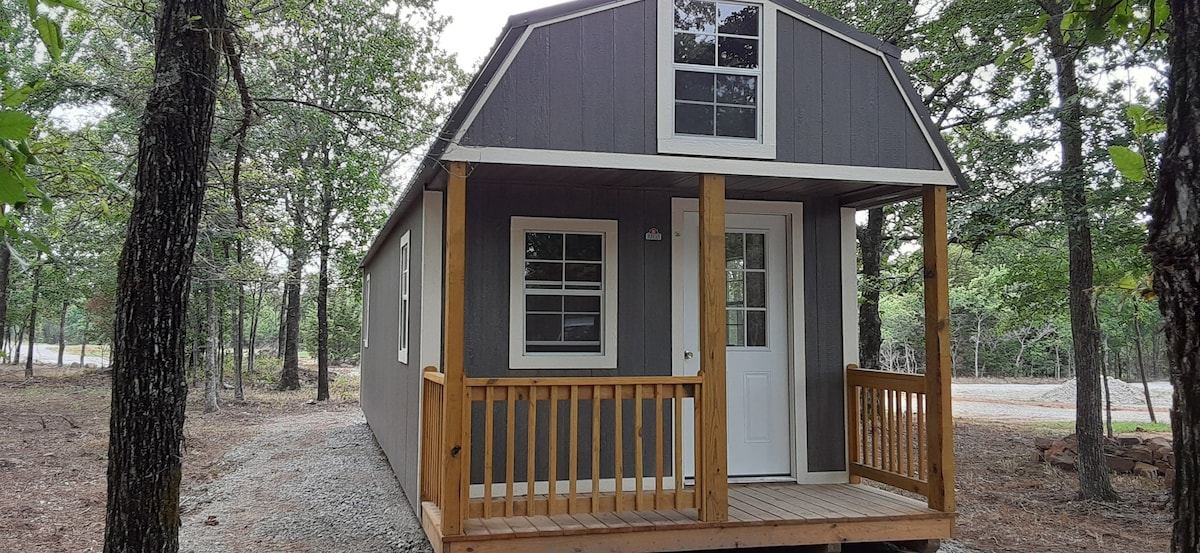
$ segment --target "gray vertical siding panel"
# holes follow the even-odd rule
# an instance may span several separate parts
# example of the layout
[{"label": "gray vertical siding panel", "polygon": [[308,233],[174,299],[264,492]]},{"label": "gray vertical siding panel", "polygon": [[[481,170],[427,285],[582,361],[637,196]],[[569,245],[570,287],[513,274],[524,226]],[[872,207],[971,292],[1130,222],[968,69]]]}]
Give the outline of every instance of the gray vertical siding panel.
[{"label": "gray vertical siding panel", "polygon": [[614,73],[616,77],[613,88],[614,120],[615,141],[613,151],[621,153],[651,153],[657,150],[647,148],[646,133],[647,113],[653,115],[654,111],[646,112],[654,106],[647,103],[646,98],[654,94],[653,75],[647,72],[647,46],[645,22],[645,6],[639,3],[619,7],[612,11],[614,22]]},{"label": "gray vertical siding panel", "polygon": [[550,146],[549,135],[550,128],[549,117],[549,33],[546,27],[533,29],[505,78],[516,79],[517,96],[515,100],[520,107],[515,121],[517,125],[517,146],[525,148],[546,148]]},{"label": "gray vertical siding panel", "polygon": [[582,33],[583,27],[581,18],[573,18],[548,27],[548,43],[547,90],[549,102],[549,148],[565,150],[583,150],[584,111],[583,106],[583,80],[584,76]]},{"label": "gray vertical siding panel", "polygon": [[879,167],[879,106],[878,73],[882,68],[882,61],[877,55],[858,48],[851,48],[850,110],[851,120],[850,132],[851,146],[851,165]]},{"label": "gray vertical siding panel", "polygon": [[852,162],[851,153],[852,143],[850,139],[851,115],[851,73],[850,58],[852,45],[831,35],[823,34],[821,38],[823,56],[821,85],[822,109],[822,162],[826,164],[847,165]]},{"label": "gray vertical siding panel", "polygon": [[614,128],[616,117],[614,75],[616,65],[614,11],[608,10],[582,17],[582,68],[583,72],[581,96],[582,108],[582,149],[586,151],[605,152],[615,151]]},{"label": "gray vertical siding panel", "polygon": [[886,67],[880,67],[877,76],[879,95],[879,165],[883,167],[907,167],[907,137],[904,123],[912,118],[905,101]]},{"label": "gray vertical siding panel", "polygon": [[795,93],[794,82],[796,70],[795,47],[795,32],[794,27],[795,19],[781,12],[777,16],[776,101],[777,110],[776,115],[776,156],[778,160],[794,160],[797,145],[796,140],[798,123],[795,108],[797,104]]},{"label": "gray vertical siding panel", "polygon": [[907,164],[908,168],[936,170],[941,168],[916,119],[910,116],[906,123],[907,147]]},{"label": "gray vertical siding panel", "polygon": [[639,3],[644,11],[643,20],[643,38],[645,46],[643,69],[645,88],[646,93],[644,97],[644,130],[645,142],[643,152],[648,153],[658,153],[657,135],[657,82],[658,78],[657,63],[657,6],[655,1],[644,1]]},{"label": "gray vertical siding panel", "polygon": [[[651,243],[643,238],[648,227],[655,226],[666,236],[670,235],[670,196],[668,192],[606,188],[584,189],[566,187],[502,186],[477,181],[468,185],[467,272],[467,375],[473,377],[634,376],[671,374],[671,274],[670,239]],[[512,216],[612,219],[618,220],[618,370],[507,370],[509,333],[509,242]],[[602,405],[602,476],[611,478],[614,468],[613,405]],[[591,440],[590,403],[581,404],[580,457],[589,456]],[[625,466],[632,472],[633,454],[632,402],[625,402]],[[476,483],[483,482],[482,433],[473,433],[472,477]],[[541,448],[548,439],[548,401],[538,406],[538,443]],[[644,433],[648,445],[654,437],[652,403],[646,403],[644,416],[648,417]],[[517,445],[527,439],[524,407],[518,407]],[[518,448],[515,470],[523,481],[526,467],[523,446]],[[472,428],[483,428],[483,405],[476,405],[472,412]],[[498,459],[503,459],[504,431],[497,429],[494,437]],[[548,460],[540,456],[535,463],[537,477],[545,478]],[[566,436],[568,419],[564,406],[560,407],[560,436]],[[646,448],[645,466],[653,467],[653,448]],[[503,474],[502,463],[496,462],[496,479]],[[562,451],[559,464],[565,472],[566,453]],[[581,477],[590,476],[590,467],[581,467]],[[495,413],[499,422],[504,408],[500,406]],[[664,415],[664,428],[670,428],[670,418]]]},{"label": "gray vertical siding panel", "polygon": [[410,259],[419,261],[421,253],[421,204],[418,200],[409,213],[387,240],[385,246],[365,269],[372,277],[368,328],[369,334],[368,347],[363,348],[361,397],[364,414],[381,447],[386,454],[411,506],[419,512],[419,493],[417,476],[419,433],[419,393],[421,377],[419,342],[421,268],[419,263],[411,264],[410,294],[411,304],[409,365],[401,364],[397,359],[399,322],[398,314],[400,265],[399,240],[405,231],[410,231]]},{"label": "gray vertical siding panel", "polygon": [[835,199],[816,199],[804,202],[804,265],[806,396],[808,463],[810,472],[836,471],[845,469],[844,377],[842,351],[842,312],[840,288],[840,210]]},{"label": "gray vertical siding panel", "polygon": [[803,163],[822,163],[824,155],[823,148],[825,129],[825,124],[823,116],[824,106],[822,85],[824,78],[822,33],[812,26],[793,19],[794,31],[793,53],[795,66],[791,83],[795,104],[788,110],[793,112],[793,124],[795,128],[795,148],[788,161]]}]

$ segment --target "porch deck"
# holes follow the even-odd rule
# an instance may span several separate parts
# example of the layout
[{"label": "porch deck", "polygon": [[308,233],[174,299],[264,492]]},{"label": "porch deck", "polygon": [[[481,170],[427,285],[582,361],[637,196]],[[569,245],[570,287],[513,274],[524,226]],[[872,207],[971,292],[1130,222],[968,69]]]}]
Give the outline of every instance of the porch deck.
[{"label": "porch deck", "polygon": [[466,519],[461,535],[443,536],[440,509],[432,502],[423,502],[422,520],[426,534],[438,553],[483,553],[504,551],[643,552],[696,550],[877,541],[901,541],[951,538],[955,514],[930,509],[924,503],[862,484],[831,484],[809,485],[776,483],[729,485],[728,522],[701,522],[696,509],[641,511],[544,516]]}]

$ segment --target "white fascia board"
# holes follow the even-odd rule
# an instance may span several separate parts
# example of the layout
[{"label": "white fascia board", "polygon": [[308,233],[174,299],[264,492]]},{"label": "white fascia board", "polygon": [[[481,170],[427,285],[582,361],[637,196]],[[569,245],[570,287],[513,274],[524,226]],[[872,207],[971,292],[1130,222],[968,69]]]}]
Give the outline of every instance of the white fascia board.
[{"label": "white fascia board", "polygon": [[674,156],[491,147],[475,147],[451,145],[442,157],[444,161],[545,166],[622,169],[691,173],[698,173],[865,182],[916,186],[923,185],[958,186],[948,170],[924,170],[783,162]]}]

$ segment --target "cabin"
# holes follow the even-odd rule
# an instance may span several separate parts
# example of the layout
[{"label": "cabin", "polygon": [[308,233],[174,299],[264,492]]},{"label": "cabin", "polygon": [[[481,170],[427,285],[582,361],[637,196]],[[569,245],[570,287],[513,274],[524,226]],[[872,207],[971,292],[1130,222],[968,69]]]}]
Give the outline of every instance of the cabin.
[{"label": "cabin", "polygon": [[[791,0],[580,0],[512,16],[363,260],[362,410],[435,549],[441,553],[511,551],[638,552],[879,542],[933,542],[953,536],[955,513],[946,255],[946,193],[966,183],[902,66],[899,49]],[[855,215],[861,209],[919,197],[922,206],[928,370],[919,376],[858,368]]]}]

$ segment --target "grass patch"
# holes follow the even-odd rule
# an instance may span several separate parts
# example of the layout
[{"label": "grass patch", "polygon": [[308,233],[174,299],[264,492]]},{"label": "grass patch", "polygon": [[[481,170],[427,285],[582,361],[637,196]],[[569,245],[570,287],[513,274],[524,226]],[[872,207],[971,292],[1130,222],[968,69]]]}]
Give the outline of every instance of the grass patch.
[{"label": "grass patch", "polygon": [[[1134,422],[1126,421],[1115,421],[1112,425],[1114,433],[1152,432],[1159,433],[1171,433],[1171,427],[1169,423]],[[1060,430],[1075,431],[1075,422],[1047,422],[1036,425],[1041,428]]]}]

